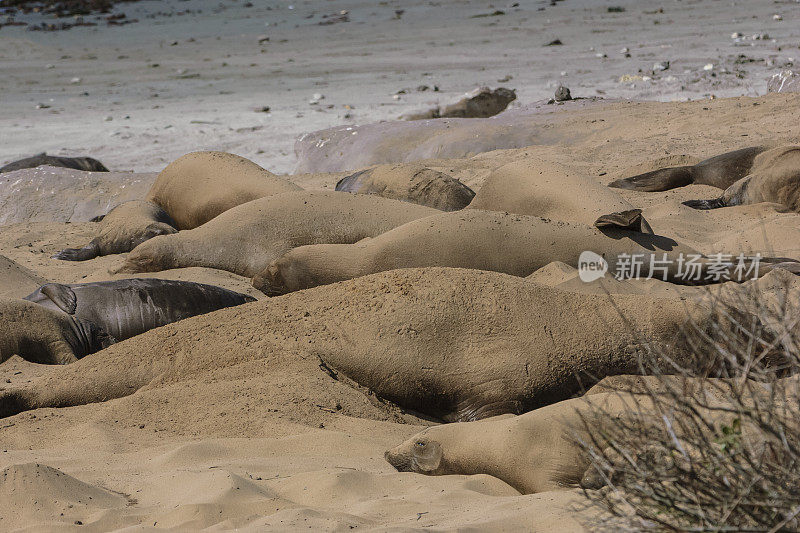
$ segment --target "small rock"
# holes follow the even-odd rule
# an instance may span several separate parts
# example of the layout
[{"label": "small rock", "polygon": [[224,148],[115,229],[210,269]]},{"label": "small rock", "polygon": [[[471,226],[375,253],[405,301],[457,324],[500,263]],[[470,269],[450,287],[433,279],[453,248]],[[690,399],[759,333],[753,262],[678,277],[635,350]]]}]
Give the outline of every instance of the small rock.
[{"label": "small rock", "polygon": [[315,105],[325,98],[323,94],[318,93],[314,93],[316,94],[313,94],[311,100],[309,100],[309,104],[311,105]]},{"label": "small rock", "polygon": [[559,102],[572,100],[571,93],[569,88],[560,85],[556,90],[554,96],[555,101]]},{"label": "small rock", "polygon": [[262,44],[266,42],[269,42],[270,38],[269,37],[265,35],[260,35],[257,40],[258,44]]},{"label": "small rock", "polygon": [[780,14],[777,14],[773,15],[773,20],[780,21],[784,20],[783,19],[783,18]]},{"label": "small rock", "polygon": [[45,68],[48,69],[54,69],[55,67],[55,65],[53,64],[47,64]]},{"label": "small rock", "polygon": [[563,45],[563,42],[559,39],[557,38],[547,43],[546,44],[545,46],[554,46]]},{"label": "small rock", "polygon": [[106,116],[104,120],[107,121],[113,121],[113,117],[111,116]]},{"label": "small rock", "polygon": [[600,58],[607,58],[607,54],[603,53],[597,53],[596,52],[595,57]]},{"label": "small rock", "polygon": [[36,109],[47,109],[51,107],[50,105],[42,103],[40,103],[36,105]]},{"label": "small rock", "polygon": [[652,70],[655,72],[668,70],[670,67],[670,62],[668,61],[664,61],[656,63],[655,63]]},{"label": "small rock", "polygon": [[76,84],[80,84],[82,80],[78,77],[73,77],[70,81],[70,83],[74,85]]},{"label": "small rock", "polygon": [[704,71],[710,71],[714,69],[714,65],[710,63],[708,64],[706,64],[703,68]]},{"label": "small rock", "polygon": [[270,107],[268,106],[263,106],[255,109],[256,112],[269,113],[270,111]]},{"label": "small rock", "polygon": [[739,39],[745,36],[740,32],[735,32],[731,34],[731,38],[734,39]]}]

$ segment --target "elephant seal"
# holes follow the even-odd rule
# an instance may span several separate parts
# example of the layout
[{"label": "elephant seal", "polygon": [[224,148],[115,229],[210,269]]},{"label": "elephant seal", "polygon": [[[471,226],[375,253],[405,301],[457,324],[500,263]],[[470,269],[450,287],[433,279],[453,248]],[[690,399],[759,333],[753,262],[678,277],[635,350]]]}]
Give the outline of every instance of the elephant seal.
[{"label": "elephant seal", "polygon": [[255,276],[285,252],[297,246],[318,243],[353,243],[368,237],[373,237],[412,220],[441,212],[432,208],[374,196],[328,191],[299,191],[265,197],[233,208],[198,228],[148,240],[135,248],[117,273],[149,272],[184,267],[205,267],[223,270],[247,277]]},{"label": "elephant seal", "polygon": [[559,165],[536,159],[527,159],[502,166],[491,173],[469,206],[470,209],[497,211],[575,222],[602,227],[618,227],[648,233],[654,233],[646,220],[642,217],[641,212],[614,191],[590,178],[575,173]]},{"label": "elephant seal", "polygon": [[764,152],[758,156],[748,175],[740,179],[728,187],[719,198],[708,200],[691,200],[682,203],[696,209],[712,209],[724,207],[765,202],[769,202],[781,204],[793,211],[800,212],[800,146],[790,146],[777,148]]},{"label": "elephant seal", "polygon": [[94,324],[63,312],[53,310],[26,300],[8,299],[0,299],[0,363],[16,354],[29,361],[44,364],[65,364],[74,362],[85,356],[103,349],[114,343],[115,339]]},{"label": "elephant seal", "polygon": [[730,152],[709,158],[691,166],[681,166],[661,169],[614,181],[608,186],[610,187],[647,192],[655,192],[668,190],[692,184],[700,184],[713,186],[722,189],[726,189],[738,180],[748,175],[754,167],[758,164],[759,156],[770,149],[766,146],[756,146]]},{"label": "elephant seal", "polygon": [[624,403],[617,393],[600,393],[588,398],[575,398],[537,409],[519,416],[502,416],[464,423],[453,423],[430,427],[385,453],[385,459],[399,471],[433,475],[459,474],[464,475],[489,474],[504,481],[524,494],[576,488],[591,469],[590,458],[580,445],[578,439],[592,443],[584,424],[592,414],[592,404],[600,403],[605,412],[624,412]]},{"label": "elephant seal", "polygon": [[109,172],[109,169],[104,166],[100,161],[89,157],[71,157],[49,156],[45,153],[41,153],[34,156],[22,159],[8,164],[0,168],[0,173],[9,172],[22,169],[33,168],[44,165],[67,168],[78,170],[94,172]]},{"label": "elephant seal", "polygon": [[198,227],[228,209],[255,199],[279,193],[302,190],[298,186],[271,173],[245,158],[224,152],[195,152],[183,156],[168,165],[158,176],[144,200],[124,203],[112,210],[103,220],[98,237],[89,244],[79,249],[70,248],[53,255],[56,259],[76,261],[88,260],[101,255],[128,252],[144,240],[157,236]]},{"label": "elephant seal", "polygon": [[85,261],[100,256],[123,253],[130,251],[143,242],[156,236],[177,233],[176,224],[162,208],[150,202],[138,200],[122,203],[99,220],[100,229],[96,237],[88,244],[80,248],[67,248],[55,254],[53,258],[71,261]]},{"label": "elephant seal", "polygon": [[[295,248],[272,263],[254,282],[255,287],[269,295],[277,295],[393,269],[435,266],[467,268],[494,271],[524,277],[555,260],[579,269],[582,252],[589,251],[603,258],[609,272],[618,273],[623,277],[659,277],[665,281],[690,285],[726,281],[720,277],[715,280],[706,279],[711,261],[694,249],[671,238],[616,228],[596,228],[582,224],[548,220],[537,217],[468,209],[454,213],[445,213],[413,221],[366,241],[353,244],[322,244]],[[760,275],[780,265],[800,272],[800,262],[777,261],[769,265],[759,265]],[[681,258],[694,260],[698,266],[691,276],[681,276]],[[642,262],[638,275],[627,269],[635,253]],[[728,268],[725,273],[732,279],[743,282],[745,269],[739,272],[739,277]]]},{"label": "elephant seal", "polygon": [[372,194],[387,198],[406,201],[445,211],[456,211],[464,208],[472,201],[475,194],[469,187],[443,173],[419,164],[390,164],[375,167],[357,172],[341,179],[336,185],[335,190],[363,194]]},{"label": "elephant seal", "polygon": [[183,281],[155,279],[125,279],[121,280],[68,285],[51,283],[42,286],[24,299],[54,310],[72,315],[79,321],[91,323],[119,342],[154,328],[198,315],[254,301],[252,297],[215,286]]},{"label": "elephant seal", "polygon": [[445,421],[474,420],[507,413],[518,414],[565,399],[607,375],[637,373],[640,351],[656,345],[677,357],[683,352],[673,342],[687,319],[704,328],[710,321],[711,309],[688,301],[637,295],[617,295],[612,306],[606,295],[576,294],[538,285],[505,274],[463,269],[428,268],[396,270],[219,311],[151,331],[66,367],[53,368],[43,379],[0,393],[0,417],[36,407],[75,405],[130,395],[149,384],[195,379],[211,369],[218,373],[247,361],[251,368],[273,373],[295,368],[298,361],[318,360],[327,375],[346,377],[403,408]]}]

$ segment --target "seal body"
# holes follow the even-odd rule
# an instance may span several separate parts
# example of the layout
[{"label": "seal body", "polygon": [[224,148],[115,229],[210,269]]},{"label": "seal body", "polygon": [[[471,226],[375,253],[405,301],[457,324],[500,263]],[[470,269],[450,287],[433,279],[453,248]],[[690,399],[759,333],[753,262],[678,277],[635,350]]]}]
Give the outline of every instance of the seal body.
[{"label": "seal body", "polygon": [[754,164],[749,174],[729,186],[720,197],[709,200],[695,200],[684,202],[684,204],[697,209],[708,209],[765,202],[779,203],[796,212],[800,212],[800,146],[788,146],[773,149],[762,153],[755,159]]},{"label": "seal body", "polygon": [[163,209],[151,202],[138,200],[123,203],[113,209],[106,215],[99,220],[99,231],[97,236],[88,244],[80,248],[67,248],[55,254],[53,258],[72,261],[82,261],[101,256],[128,252],[143,242],[158,235],[177,233],[176,224]]},{"label": "seal body", "polygon": [[[589,410],[584,398],[577,398],[546,406],[522,415],[494,417],[474,422],[447,424],[430,427],[385,453],[386,460],[399,471],[431,475],[459,474],[464,475],[487,474],[501,479],[524,494],[576,488],[590,466],[589,458],[577,443],[575,437],[581,437],[590,442],[582,423]],[[615,403],[616,395],[606,393],[592,397],[595,402],[606,396],[608,401]]]},{"label": "seal body", "polygon": [[610,226],[648,233],[654,233],[640,211],[614,191],[594,180],[553,163],[534,158],[530,158],[505,165],[492,172],[469,205],[470,209],[497,211],[582,223],[587,225]]},{"label": "seal body", "polygon": [[[54,368],[45,378],[24,386],[24,405],[41,407],[84,403],[129,395],[157,379],[186,379],[188,369],[241,365],[243,354],[249,359],[270,361],[265,373],[285,357],[319,360],[330,373],[347,377],[386,400],[440,421],[476,420],[507,413],[518,414],[565,399],[607,375],[637,373],[640,351],[656,345],[668,350],[681,327],[691,317],[700,328],[708,324],[710,312],[694,302],[641,295],[617,295],[612,306],[606,295],[577,294],[534,284],[523,279],[497,273],[460,269],[431,268],[395,270],[355,280],[261,301],[193,319],[186,329],[179,324],[153,330],[138,337],[135,351],[128,346],[114,347],[62,368]],[[216,336],[211,346],[206,335],[197,335],[200,329]],[[0,414],[4,402],[0,391]],[[119,374],[120,366],[130,370]]]},{"label": "seal body", "polygon": [[759,155],[770,149],[765,146],[756,146],[725,153],[702,161],[692,166],[684,166],[665,168],[615,181],[608,185],[611,187],[648,192],[664,191],[692,184],[703,184],[725,189],[751,172]]},{"label": "seal body", "polygon": [[193,266],[214,268],[231,272],[247,277],[254,277],[285,252],[297,246],[318,243],[353,243],[368,237],[373,237],[409,221],[441,212],[432,208],[374,196],[328,191],[299,191],[265,197],[233,208],[198,228],[152,239],[143,243],[132,251],[119,271],[127,273],[153,271]]},{"label": "seal body", "polygon": [[[641,259],[640,276],[647,277],[655,261],[661,261],[663,269],[655,270],[654,277],[685,284],[709,283],[703,279],[685,279],[680,276],[680,257],[688,258],[696,256],[702,273],[707,262],[698,251],[672,238],[615,228],[598,228],[586,225],[490,211],[468,209],[460,212],[440,214],[410,222],[369,240],[349,245],[325,245],[303,246],[290,251],[270,265],[262,275],[256,288],[267,294],[274,295],[345,280],[386,270],[434,266],[467,268],[500,272],[523,277],[554,261],[560,261],[578,269],[581,252],[590,251],[604,258],[611,274],[625,274],[623,263],[635,254]],[[766,273],[766,267],[762,266],[760,272]]]},{"label": "seal body", "polygon": [[63,312],[50,309],[26,300],[6,300],[0,300],[0,363],[15,354],[29,361],[44,364],[65,364],[74,362],[81,358],[111,345],[116,341],[99,327],[92,323]]},{"label": "seal body", "polygon": [[4,173],[27,168],[33,168],[44,165],[67,168],[78,170],[94,172],[108,172],[109,170],[98,160],[88,157],[71,157],[49,156],[43,153],[31,157],[22,159],[8,164],[0,168],[0,173]]},{"label": "seal body", "polygon": [[204,284],[181,281],[153,279],[127,279],[123,280],[68,285],[58,284],[45,284],[24,299],[53,310],[66,313],[81,321],[93,324],[120,342],[154,328],[198,315],[254,301],[254,298],[222,288]]},{"label": "seal body", "polygon": [[360,171],[341,179],[334,190],[362,194],[372,194],[388,198],[406,201],[427,206],[444,211],[454,211],[462,209],[471,203],[475,194],[469,187],[439,171],[417,164],[395,164],[391,165],[383,165]]},{"label": "seal body", "polygon": [[168,165],[158,176],[144,200],[128,202],[116,207],[102,219],[98,236],[83,248],[69,248],[55,255],[56,259],[79,261],[91,259],[98,256],[128,252],[147,239],[197,227],[212,219],[228,209],[255,199],[284,192],[302,190],[298,186],[271,173],[245,158],[224,152],[195,152],[183,156]]}]

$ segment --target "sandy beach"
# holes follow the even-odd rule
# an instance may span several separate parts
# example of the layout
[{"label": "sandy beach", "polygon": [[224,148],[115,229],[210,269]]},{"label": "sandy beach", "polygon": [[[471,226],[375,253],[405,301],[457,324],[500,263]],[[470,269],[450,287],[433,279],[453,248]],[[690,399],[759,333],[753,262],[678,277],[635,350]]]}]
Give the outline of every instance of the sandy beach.
[{"label": "sandy beach", "polygon": [[[139,22],[31,32],[24,26],[0,26],[0,165],[39,153],[99,158],[113,173],[106,175],[45,167],[0,174],[1,299],[23,298],[43,283],[83,283],[135,277],[109,273],[125,263],[126,254],[107,255],[82,262],[58,261],[52,254],[93,240],[99,224],[89,221],[122,201],[142,198],[166,165],[188,152],[212,150],[237,154],[307,190],[332,190],[340,178],[374,164],[417,160],[479,192],[490,174],[508,163],[529,161],[561,167],[601,184],[663,167],[693,164],[708,157],[746,147],[800,144],[800,101],[797,94],[767,94],[767,79],[800,63],[800,3],[773,0],[557,1],[484,2],[451,0],[390,2],[327,0],[268,1],[148,0],[116,4],[113,10]],[[61,369],[12,357],[0,364],[0,393],[45,384],[80,389],[81,380],[112,374],[131,386],[124,394],[110,386],[86,401],[56,403],[0,419],[0,530],[13,531],[582,531],[598,514],[577,486],[526,495],[504,480],[486,474],[431,476],[396,471],[383,453],[440,420],[398,405],[326,367],[321,352],[387,354],[394,338],[414,338],[415,315],[343,330],[351,302],[354,317],[377,316],[405,298],[449,302],[456,310],[435,322],[436,334],[447,340],[447,321],[464,307],[502,322],[514,315],[499,302],[447,292],[469,270],[428,268],[385,272],[270,299],[253,287],[248,277],[195,265],[135,276],[209,283],[252,296],[259,301],[155,328]],[[658,192],[614,189],[644,215],[656,234],[671,236],[704,253],[759,254],[800,260],[800,214],[771,201],[698,212],[680,202],[720,197],[721,190],[705,183]],[[554,261],[525,278],[481,271],[490,286],[522,294],[519,284],[600,299],[610,293],[638,297],[657,308],[658,302],[699,296],[703,289],[653,280],[581,283],[576,269]],[[395,124],[366,126],[455,99],[478,86],[514,88],[518,98],[498,117],[419,125],[420,137],[404,137]],[[525,332],[489,324],[458,348],[495,355]],[[342,139],[322,130],[341,126],[387,138],[385,147]],[[568,86],[575,101],[548,103],[559,85]],[[416,295],[411,278],[443,288]],[[18,14],[14,20],[37,24],[51,19],[38,14]],[[319,148],[309,156],[297,141],[311,135]],[[312,157],[325,153],[337,161],[324,166]],[[569,323],[555,308],[542,314]],[[344,12],[349,20],[326,24]],[[505,145],[491,144],[502,133]]]}]

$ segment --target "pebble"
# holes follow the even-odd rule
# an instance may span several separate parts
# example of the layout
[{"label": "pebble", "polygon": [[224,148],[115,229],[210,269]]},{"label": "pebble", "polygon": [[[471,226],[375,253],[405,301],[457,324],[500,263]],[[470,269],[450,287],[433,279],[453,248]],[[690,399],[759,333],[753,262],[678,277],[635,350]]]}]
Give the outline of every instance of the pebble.
[{"label": "pebble", "polygon": [[744,37],[744,35],[740,32],[735,32],[731,34],[731,38],[734,39],[738,39]]},{"label": "pebble", "polygon": [[562,85],[559,85],[555,92],[554,97],[555,101],[560,102],[564,101],[568,101],[572,99],[570,89]]},{"label": "pebble", "polygon": [[315,93],[314,95],[313,93],[311,100],[309,100],[309,104],[311,105],[315,105],[325,98],[325,96],[319,93]]},{"label": "pebble", "polygon": [[661,62],[655,63],[652,70],[655,71],[664,71],[669,69],[670,67],[670,62],[668,61],[663,61]]},{"label": "pebble", "polygon": [[111,116],[106,116],[104,120],[107,121],[113,121],[113,117]]},{"label": "pebble", "polygon": [[270,38],[269,37],[265,35],[260,35],[257,40],[258,44],[262,44],[266,42],[269,42]]},{"label": "pebble", "polygon": [[80,84],[82,80],[78,77],[73,77],[70,81],[71,84]]},{"label": "pebble", "polygon": [[706,64],[703,68],[704,71],[709,71],[713,70],[714,66],[713,64],[709,63],[710,64]]},{"label": "pebble", "polygon": [[784,20],[783,19],[783,18],[780,14],[777,14],[773,15],[773,20],[780,21]]}]

